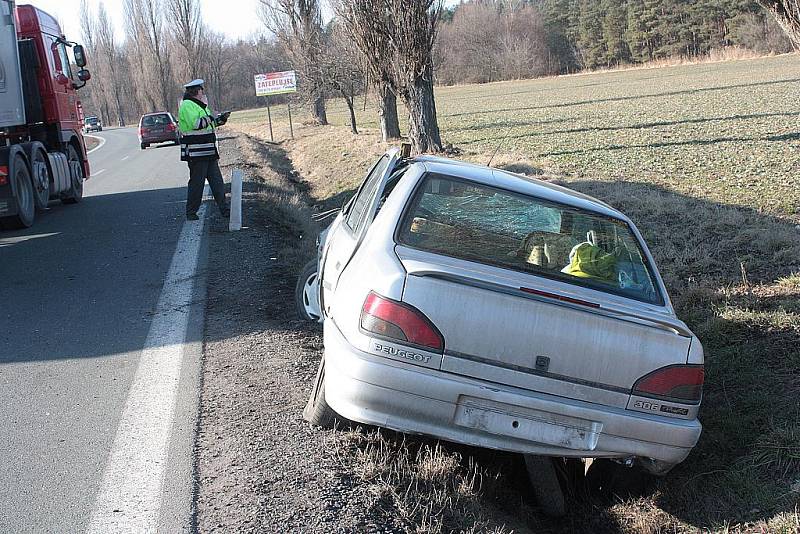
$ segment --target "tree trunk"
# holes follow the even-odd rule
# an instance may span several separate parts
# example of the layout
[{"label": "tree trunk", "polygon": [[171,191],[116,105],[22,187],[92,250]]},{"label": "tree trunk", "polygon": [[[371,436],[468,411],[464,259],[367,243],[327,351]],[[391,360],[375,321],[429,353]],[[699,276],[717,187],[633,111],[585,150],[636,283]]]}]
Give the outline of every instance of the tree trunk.
[{"label": "tree trunk", "polygon": [[758,0],[759,3],[773,15],[778,24],[786,34],[790,40],[795,50],[800,51],[800,0]]},{"label": "tree trunk", "polygon": [[116,79],[115,82],[115,88],[114,88],[116,104],[117,112],[118,123],[120,127],[125,126],[124,117],[124,112],[121,99],[120,92],[120,88],[116,86]]},{"label": "tree trunk", "polygon": [[317,95],[314,99],[312,103],[312,108],[311,112],[313,120],[319,125],[328,125],[326,110],[326,106],[325,99],[324,95]]},{"label": "tree trunk", "polygon": [[377,90],[379,98],[378,103],[378,109],[381,132],[383,141],[387,142],[391,140],[400,138],[400,133],[397,109],[396,95],[389,82],[385,80],[380,80]]},{"label": "tree trunk", "polygon": [[404,88],[403,99],[409,114],[409,134],[414,152],[418,154],[428,152],[441,152],[442,146],[436,112],[433,85],[432,66],[425,69],[425,73],[421,76],[417,76]]},{"label": "tree trunk", "polygon": [[342,92],[344,98],[347,104],[349,110],[351,131],[353,134],[358,135],[358,132],[356,124],[356,118],[354,110],[354,96],[349,96],[344,92]]}]

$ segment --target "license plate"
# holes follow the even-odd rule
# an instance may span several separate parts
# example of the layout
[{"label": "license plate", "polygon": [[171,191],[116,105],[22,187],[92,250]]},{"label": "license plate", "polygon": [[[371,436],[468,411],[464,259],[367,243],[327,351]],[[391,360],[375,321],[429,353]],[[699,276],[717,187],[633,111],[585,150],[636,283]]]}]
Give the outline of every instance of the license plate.
[{"label": "license plate", "polygon": [[492,434],[512,437],[542,444],[577,450],[591,451],[595,449],[602,427],[602,423],[541,411],[528,409],[471,397],[461,397],[457,406],[454,422],[458,425],[484,431]]}]

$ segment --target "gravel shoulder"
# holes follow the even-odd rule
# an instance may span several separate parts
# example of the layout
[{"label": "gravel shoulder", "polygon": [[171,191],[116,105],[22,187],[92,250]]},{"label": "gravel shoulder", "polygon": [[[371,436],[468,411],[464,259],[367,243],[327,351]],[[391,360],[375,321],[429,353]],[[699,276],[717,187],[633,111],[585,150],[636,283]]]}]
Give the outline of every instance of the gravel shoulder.
[{"label": "gravel shoulder", "polygon": [[[344,434],[312,428],[300,417],[321,355],[321,328],[295,320],[293,293],[301,238],[288,227],[280,212],[286,195],[294,195],[292,183],[269,165],[281,166],[279,154],[260,163],[252,163],[254,153],[243,136],[222,140],[223,173],[227,177],[234,166],[245,170],[243,212],[244,230],[230,234],[221,219],[214,216],[210,222],[208,280],[201,401],[196,448],[197,494],[196,501],[196,524],[199,532],[328,532],[379,531],[377,523],[369,518],[371,497],[344,468],[341,452],[346,445]],[[249,152],[250,162],[241,153]]]}]

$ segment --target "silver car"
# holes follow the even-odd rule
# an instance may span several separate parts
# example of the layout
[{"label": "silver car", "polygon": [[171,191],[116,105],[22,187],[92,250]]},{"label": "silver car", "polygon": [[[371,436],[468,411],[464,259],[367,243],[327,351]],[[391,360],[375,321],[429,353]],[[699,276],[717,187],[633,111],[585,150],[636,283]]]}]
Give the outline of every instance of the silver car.
[{"label": "silver car", "polygon": [[354,421],[476,446],[525,453],[535,492],[546,512],[557,515],[564,512],[563,495],[558,496],[559,467],[575,459],[615,459],[618,463],[637,464],[652,474],[664,474],[688,456],[702,432],[698,416],[704,373],[701,341],[676,316],[659,273],[639,231],[625,215],[602,202],[566,188],[495,169],[431,156],[405,158],[394,149],[376,161],[356,194],[321,237],[317,269],[308,269],[297,287],[300,306],[324,324],[324,356],[304,416],[314,424],[331,426],[337,415]]}]

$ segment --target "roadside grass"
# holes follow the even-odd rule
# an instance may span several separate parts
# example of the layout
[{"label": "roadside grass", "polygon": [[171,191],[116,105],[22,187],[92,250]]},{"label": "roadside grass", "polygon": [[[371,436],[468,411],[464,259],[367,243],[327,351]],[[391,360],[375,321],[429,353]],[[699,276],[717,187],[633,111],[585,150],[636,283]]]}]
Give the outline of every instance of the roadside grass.
[{"label": "roadside grass", "polygon": [[[572,515],[562,525],[545,521],[500,486],[514,473],[480,452],[429,441],[410,451],[402,439],[377,436],[353,438],[360,466],[386,473],[377,483],[396,511],[411,509],[425,491],[426,461],[439,456],[438,494],[457,509],[466,501],[509,513],[509,501],[533,531],[656,532],[800,532],[800,237],[800,75],[800,55],[778,57],[436,89],[442,136],[462,152],[458,158],[485,164],[496,150],[492,165],[566,185],[604,200],[629,215],[643,232],[659,266],[679,315],[700,336],[706,350],[706,381],[700,418],[705,427],[699,443],[689,458],[666,477],[654,481],[644,494],[609,500],[594,496],[576,501]],[[367,168],[387,147],[378,140],[374,110],[359,111],[359,137],[349,133],[344,105],[333,101],[329,109],[330,128],[297,124],[295,141],[282,142],[316,210],[338,207],[353,193]],[[432,507],[423,518],[408,512],[410,530],[436,533],[452,529],[445,507]],[[263,140],[267,134],[260,109],[234,115],[232,127]],[[489,511],[465,514],[477,527]],[[465,480],[470,491],[458,493]],[[280,110],[272,114],[279,125]]]}]

